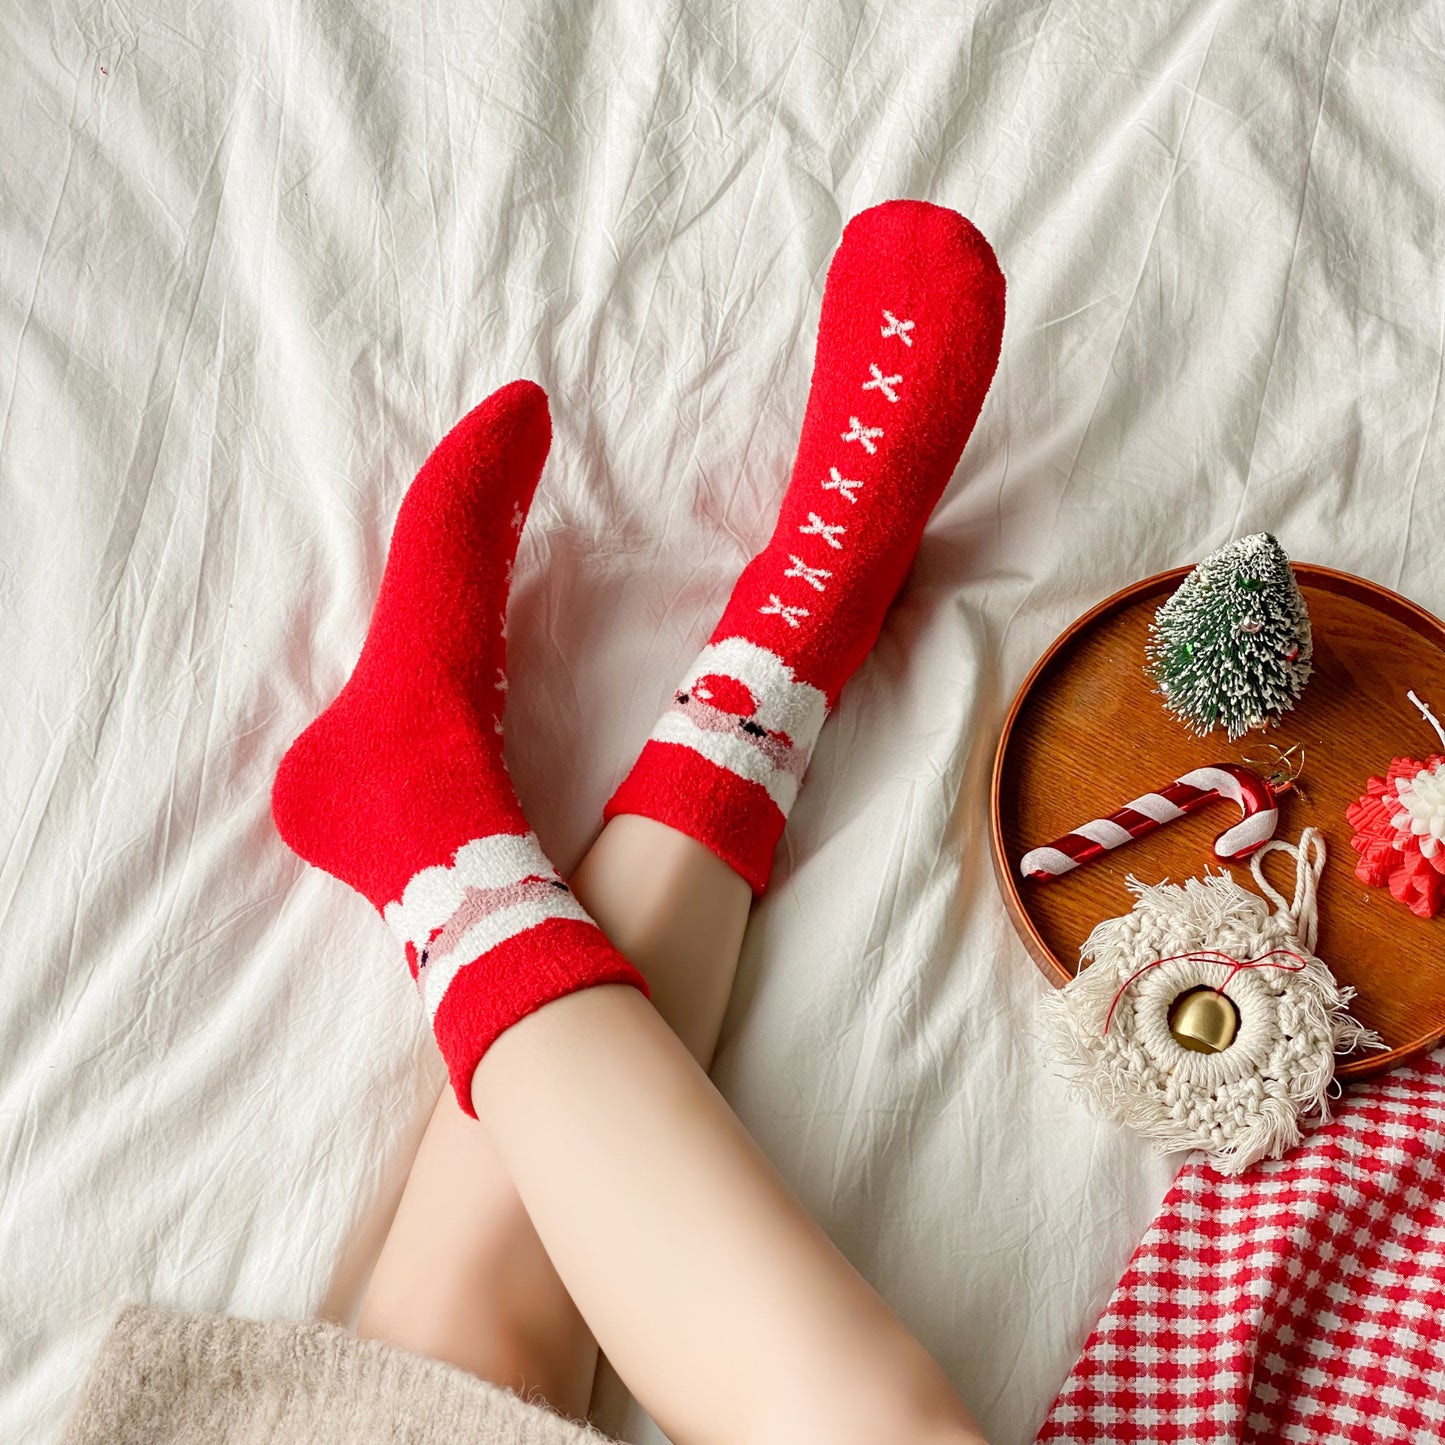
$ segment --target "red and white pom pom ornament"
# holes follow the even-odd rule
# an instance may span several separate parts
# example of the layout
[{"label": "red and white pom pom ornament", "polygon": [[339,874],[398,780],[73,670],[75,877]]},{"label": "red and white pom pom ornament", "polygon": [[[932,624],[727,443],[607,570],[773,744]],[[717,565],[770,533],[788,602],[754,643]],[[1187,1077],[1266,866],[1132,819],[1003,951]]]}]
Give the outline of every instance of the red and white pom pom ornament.
[{"label": "red and white pom pom ornament", "polygon": [[[1387,887],[1393,896],[1421,918],[1434,918],[1445,906],[1445,754],[1435,754],[1423,762],[1405,756],[1394,758],[1384,778],[1370,777],[1364,794],[1346,808],[1346,817],[1354,831],[1351,842],[1359,857],[1355,876],[1371,887]],[[1445,730],[1424,703],[1412,692],[1407,695],[1429,721],[1445,746]]]},{"label": "red and white pom pom ornament", "polygon": [[1216,801],[1229,800],[1241,807],[1243,817],[1218,835],[1213,848],[1217,857],[1228,862],[1242,862],[1273,836],[1278,820],[1276,788],[1252,769],[1239,764],[1225,763],[1195,769],[1179,777],[1162,789],[1141,795],[1107,818],[1096,818],[1075,828],[1067,834],[1024,855],[1019,866],[1023,876],[1046,883],[1105,853],[1154,831],[1165,824]]}]

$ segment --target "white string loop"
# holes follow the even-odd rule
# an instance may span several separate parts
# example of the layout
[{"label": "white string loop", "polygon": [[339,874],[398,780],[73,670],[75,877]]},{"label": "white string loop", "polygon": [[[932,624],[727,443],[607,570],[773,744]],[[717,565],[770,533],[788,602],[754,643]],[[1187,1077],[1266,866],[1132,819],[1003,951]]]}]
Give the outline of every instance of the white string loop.
[{"label": "white string loop", "polygon": [[1445,748],[1445,729],[1430,709],[1418,696],[1413,690],[1408,690],[1407,695],[1408,699],[1415,705],[1434,729],[1440,739],[1443,748]]},{"label": "white string loop", "polygon": [[[1267,842],[1251,856],[1250,870],[1259,888],[1276,906],[1276,911],[1286,920],[1311,954],[1315,952],[1318,934],[1318,884],[1326,862],[1327,852],[1324,837],[1317,828],[1309,827],[1304,830],[1297,845],[1278,839]],[[1269,883],[1263,873],[1262,862],[1265,855],[1274,850],[1284,851],[1294,858],[1296,865],[1294,896],[1290,903]]]}]

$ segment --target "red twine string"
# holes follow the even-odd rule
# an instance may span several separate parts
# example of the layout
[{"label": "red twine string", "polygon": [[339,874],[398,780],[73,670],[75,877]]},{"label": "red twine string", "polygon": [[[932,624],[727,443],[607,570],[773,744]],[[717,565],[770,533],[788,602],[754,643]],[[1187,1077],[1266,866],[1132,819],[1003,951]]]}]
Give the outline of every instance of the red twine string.
[{"label": "red twine string", "polygon": [[[1198,950],[1156,959],[1138,969],[1118,989],[1109,1008],[1103,1033],[1107,1036],[1114,1014],[1123,995],[1136,980],[1152,968],[1174,961],[1194,960],[1230,966],[1230,971],[1225,980],[1211,991],[1221,994],[1238,972],[1247,969],[1265,967],[1283,968],[1289,971],[1301,971],[1309,960],[1293,950],[1275,948],[1260,956],[1246,960],[1215,950]],[[1292,964],[1271,961],[1282,955],[1296,961]]]}]

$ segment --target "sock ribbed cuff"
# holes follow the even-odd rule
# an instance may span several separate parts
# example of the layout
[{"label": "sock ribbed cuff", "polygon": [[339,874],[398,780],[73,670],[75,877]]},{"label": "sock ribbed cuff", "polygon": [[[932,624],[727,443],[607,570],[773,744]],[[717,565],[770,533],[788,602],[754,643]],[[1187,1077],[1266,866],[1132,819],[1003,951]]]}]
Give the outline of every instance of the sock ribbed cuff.
[{"label": "sock ribbed cuff", "polygon": [[649,816],[696,838],[734,868],[759,895],[766,889],[776,846],[802,781],[828,710],[824,692],[799,679],[778,655],[742,637],[726,637],[705,647],[675,692],[671,705],[656,725],[637,762],[603,812],[605,820],[624,812]]},{"label": "sock ribbed cuff", "polygon": [[470,1085],[477,1065],[494,1040],[519,1019],[568,994],[602,984],[627,984],[647,993],[645,980],[602,934],[547,858],[534,835],[501,833],[471,840],[456,851],[450,864],[423,869],[408,882],[401,899],[382,909],[386,921],[402,944],[462,1109],[471,1116]]},{"label": "sock ribbed cuff", "polygon": [[635,764],[604,809],[604,822],[623,814],[649,817],[701,842],[747,881],[757,896],[764,894],[770,878],[776,848],[787,818],[761,785],[740,779],[717,764],[682,745],[648,739]]},{"label": "sock ribbed cuff", "polygon": [[485,953],[459,971],[439,1002],[431,1024],[460,1107],[469,1117],[476,1117],[471,1100],[471,1080],[480,1061],[495,1040],[516,1023],[550,1003],[582,990],[607,985],[632,986],[648,998],[649,988],[640,973],[613,947],[594,922],[552,917]]}]

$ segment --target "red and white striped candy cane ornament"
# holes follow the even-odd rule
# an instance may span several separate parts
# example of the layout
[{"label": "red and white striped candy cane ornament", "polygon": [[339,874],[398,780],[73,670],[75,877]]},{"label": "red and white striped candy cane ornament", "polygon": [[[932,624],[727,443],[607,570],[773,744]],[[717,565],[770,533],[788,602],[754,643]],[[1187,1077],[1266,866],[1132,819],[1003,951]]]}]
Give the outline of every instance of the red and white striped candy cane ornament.
[{"label": "red and white striped candy cane ornament", "polygon": [[1027,852],[1019,864],[1022,875],[1042,882],[1056,878],[1107,852],[1151,832],[1169,822],[1219,800],[1232,801],[1242,809],[1243,818],[1220,833],[1214,843],[1215,855],[1227,862],[1241,862],[1272,837],[1278,820],[1276,789],[1253,769],[1239,764],[1225,763],[1193,769],[1157,792],[1146,793],[1108,817],[1091,820],[1050,843]]}]

